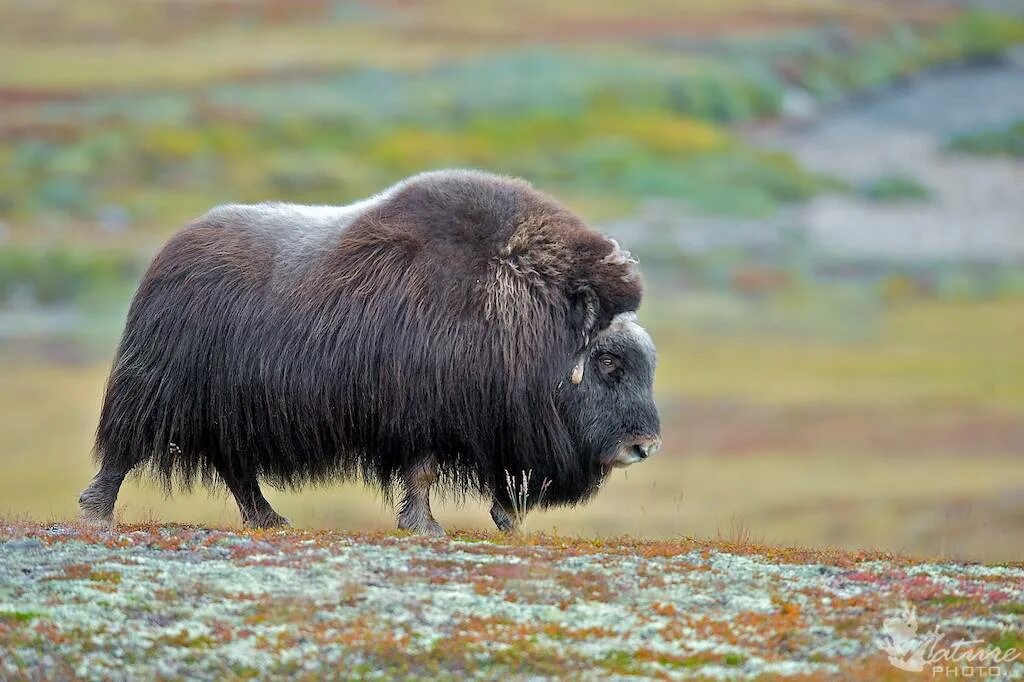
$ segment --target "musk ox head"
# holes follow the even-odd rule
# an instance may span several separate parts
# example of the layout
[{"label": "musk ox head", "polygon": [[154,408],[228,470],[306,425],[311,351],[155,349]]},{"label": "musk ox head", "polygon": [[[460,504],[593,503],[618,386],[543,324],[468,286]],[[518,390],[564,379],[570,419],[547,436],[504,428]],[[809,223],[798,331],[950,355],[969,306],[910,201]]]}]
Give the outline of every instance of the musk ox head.
[{"label": "musk ox head", "polygon": [[[505,473],[532,472],[535,486],[547,484],[545,491],[529,490],[531,497],[519,507],[571,505],[582,503],[594,495],[613,468],[629,466],[650,456],[660,447],[660,422],[653,394],[655,351],[651,338],[637,322],[636,313],[643,289],[637,261],[614,241],[590,230],[573,216],[559,212],[559,239],[544,242],[534,253],[557,256],[555,272],[563,275],[549,300],[549,309],[566,311],[556,316],[521,304],[533,295],[528,289],[506,308],[523,316],[504,326],[518,331],[512,337],[530,336],[530,343],[514,343],[515,349],[530,348],[530,353],[506,354],[514,359],[501,373],[525,389],[510,394],[519,396],[508,403],[517,416],[512,432],[530,435],[521,441],[499,438],[513,450],[494,458],[497,502],[504,506],[512,496],[502,490]],[[532,375],[535,379],[518,384],[518,375]],[[514,270],[525,271],[521,255]],[[541,327],[547,330],[543,335],[533,333]]]},{"label": "musk ox head", "polygon": [[635,313],[629,312],[617,315],[608,326],[589,341],[559,387],[558,402],[561,415],[571,431],[585,465],[606,474],[612,467],[625,467],[648,458],[660,447],[660,421],[653,394],[653,377],[656,361],[655,349],[650,336],[637,322]]}]

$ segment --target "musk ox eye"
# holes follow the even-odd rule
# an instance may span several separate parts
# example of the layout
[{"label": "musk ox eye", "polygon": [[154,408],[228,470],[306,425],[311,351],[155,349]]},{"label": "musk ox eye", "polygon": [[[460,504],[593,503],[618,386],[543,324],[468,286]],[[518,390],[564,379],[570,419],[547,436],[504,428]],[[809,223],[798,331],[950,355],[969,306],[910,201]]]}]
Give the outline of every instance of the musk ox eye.
[{"label": "musk ox eye", "polygon": [[617,357],[609,353],[601,353],[597,359],[600,370],[605,374],[609,374],[619,367],[619,362]]}]

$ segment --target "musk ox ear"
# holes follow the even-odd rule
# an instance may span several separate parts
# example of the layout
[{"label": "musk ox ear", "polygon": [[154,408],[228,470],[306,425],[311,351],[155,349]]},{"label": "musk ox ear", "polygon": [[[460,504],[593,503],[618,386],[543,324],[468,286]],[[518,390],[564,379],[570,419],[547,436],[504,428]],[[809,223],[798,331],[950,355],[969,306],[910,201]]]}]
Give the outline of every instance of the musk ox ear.
[{"label": "musk ox ear", "polygon": [[577,287],[570,298],[569,324],[575,335],[577,346],[577,353],[583,351],[589,344],[590,340],[597,330],[597,325],[599,314],[600,301],[596,293],[589,285],[584,284]]},{"label": "musk ox ear", "polygon": [[586,285],[579,285],[570,296],[570,306],[568,319],[573,341],[573,347],[572,354],[577,360],[570,374],[571,384],[578,385],[582,382],[586,358],[586,350],[597,331],[600,301],[593,289]]}]

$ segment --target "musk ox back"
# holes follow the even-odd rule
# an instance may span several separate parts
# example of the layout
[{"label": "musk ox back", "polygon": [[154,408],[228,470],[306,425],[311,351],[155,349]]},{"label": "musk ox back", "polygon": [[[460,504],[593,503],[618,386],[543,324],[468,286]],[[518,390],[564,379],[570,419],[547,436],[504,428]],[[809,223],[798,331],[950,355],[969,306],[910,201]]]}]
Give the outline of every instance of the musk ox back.
[{"label": "musk ox back", "polygon": [[368,200],[342,208],[271,204],[219,206],[177,233],[155,257],[136,292],[108,382],[96,438],[100,471],[79,499],[85,517],[110,521],[120,483],[135,467],[147,467],[167,487],[226,483],[248,525],[269,526],[285,523],[262,496],[259,481],[285,487],[337,479],[359,479],[386,492],[402,489],[398,526],[421,532],[442,533],[430,513],[428,494],[433,485],[458,493],[475,492],[492,500],[492,516],[499,528],[512,529],[522,506],[575,504],[592,496],[610,469],[644,459],[657,447],[660,427],[652,395],[654,345],[633,317],[641,298],[641,280],[630,255],[524,181],[469,171],[442,171],[415,176]]}]

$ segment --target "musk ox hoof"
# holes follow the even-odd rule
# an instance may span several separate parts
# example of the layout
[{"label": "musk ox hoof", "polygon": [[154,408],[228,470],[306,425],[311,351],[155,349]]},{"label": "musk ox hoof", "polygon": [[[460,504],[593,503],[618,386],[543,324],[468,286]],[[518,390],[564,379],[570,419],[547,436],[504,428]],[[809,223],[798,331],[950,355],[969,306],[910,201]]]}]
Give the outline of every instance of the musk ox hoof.
[{"label": "musk ox hoof", "polygon": [[113,505],[108,496],[96,490],[94,486],[89,486],[80,496],[78,501],[80,510],[80,521],[89,525],[109,528],[114,526]]},{"label": "musk ox hoof", "polygon": [[424,529],[420,532],[422,534],[434,537],[445,537],[446,533],[442,526],[434,520],[430,520],[426,525]]},{"label": "musk ox hoof", "polygon": [[434,537],[445,537],[446,533],[442,526],[434,519],[426,519],[413,522],[405,522],[400,518],[398,525],[399,530],[406,530],[419,535]]},{"label": "musk ox hoof", "polygon": [[268,511],[253,517],[247,518],[243,520],[244,526],[253,529],[262,529],[285,528],[291,525],[288,519],[272,511]]},{"label": "musk ox hoof", "polygon": [[112,529],[116,525],[112,514],[107,515],[82,507],[79,517],[79,521],[86,525],[104,529]]},{"label": "musk ox hoof", "polygon": [[507,511],[496,503],[491,506],[490,514],[494,523],[499,531],[512,534],[518,532],[517,525]]}]

